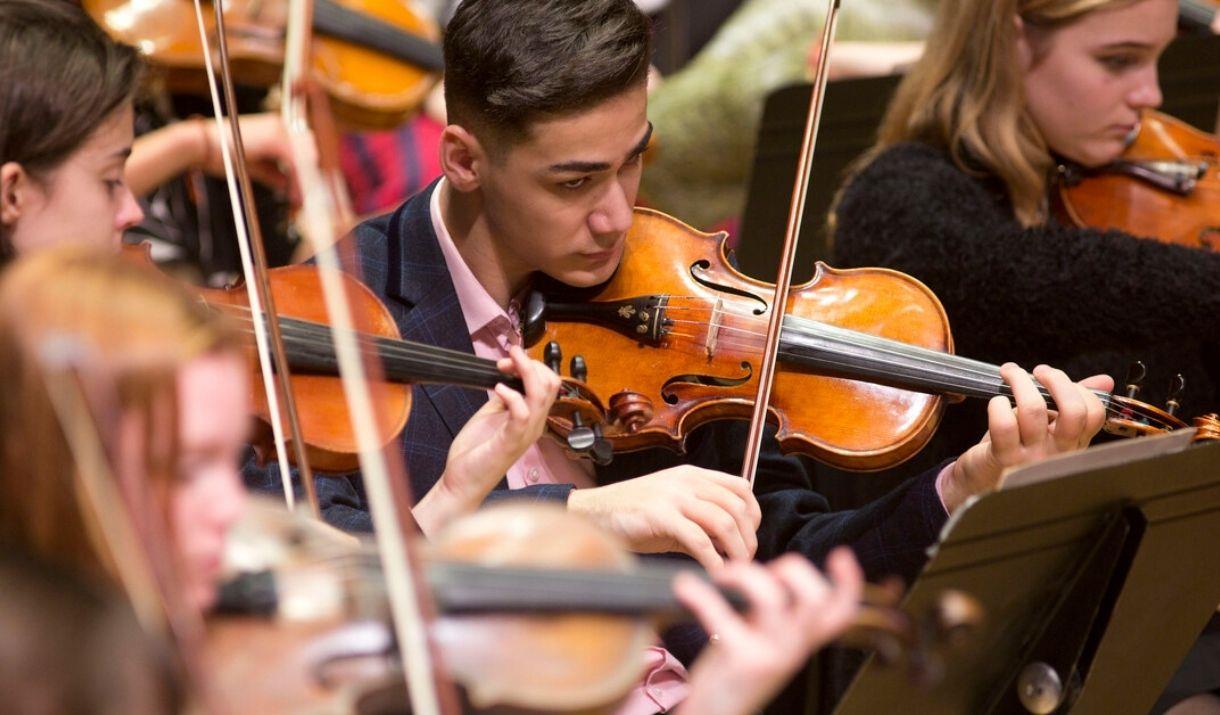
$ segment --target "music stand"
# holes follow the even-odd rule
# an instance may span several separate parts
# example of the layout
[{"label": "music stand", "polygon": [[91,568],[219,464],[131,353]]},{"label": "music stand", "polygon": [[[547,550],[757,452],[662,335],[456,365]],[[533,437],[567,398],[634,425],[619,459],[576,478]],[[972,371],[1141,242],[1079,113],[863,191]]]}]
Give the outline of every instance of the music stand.
[{"label": "music stand", "polygon": [[960,589],[979,599],[987,619],[967,648],[946,654],[945,678],[931,690],[915,689],[901,672],[867,661],[834,711],[840,715],[891,712],[950,713],[1029,713],[1017,695],[1019,688],[1053,695],[1055,683],[1030,665],[1041,663],[1057,673],[1062,685],[1062,706],[1041,712],[1101,713],[1147,713],[1220,601],[1220,444],[1190,446],[1191,431],[1105,445],[1013,473],[1003,489],[973,501],[949,520],[929,562],[905,599],[912,613],[929,606],[943,589]]}]

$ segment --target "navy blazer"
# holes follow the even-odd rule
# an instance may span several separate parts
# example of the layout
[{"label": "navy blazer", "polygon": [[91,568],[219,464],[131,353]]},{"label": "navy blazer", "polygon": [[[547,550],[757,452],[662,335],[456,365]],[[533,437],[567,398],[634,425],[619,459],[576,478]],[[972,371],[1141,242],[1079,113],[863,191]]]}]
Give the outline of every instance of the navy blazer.
[{"label": "navy blazer", "polygon": [[[888,495],[859,510],[831,512],[826,499],[812,489],[809,476],[798,459],[781,455],[774,439],[768,434],[760,460],[755,492],[762,510],[758,557],[765,560],[786,551],[800,551],[819,563],[830,549],[843,543],[852,546],[871,580],[895,573],[911,581],[925,562],[927,547],[934,541],[947,516],[933,485],[939,467],[904,483]],[[386,303],[404,338],[473,353],[466,324],[431,221],[430,200],[435,183],[391,213],[362,223],[346,240],[355,249],[364,282]],[[441,385],[414,385],[412,410],[401,444],[416,499],[426,493],[442,474],[453,437],[487,398],[484,391]],[[616,455],[612,464],[597,471],[598,482],[609,483],[685,463],[737,474],[740,470],[746,423],[718,421],[691,434],[686,456],[661,449]],[[318,492],[325,518],[340,528],[355,531],[372,530],[365,493],[358,474],[318,477]],[[521,498],[565,501],[573,485],[538,485],[510,491],[503,480],[488,499]],[[274,465],[262,470],[247,464],[247,481],[253,488],[277,491],[279,481]]]}]

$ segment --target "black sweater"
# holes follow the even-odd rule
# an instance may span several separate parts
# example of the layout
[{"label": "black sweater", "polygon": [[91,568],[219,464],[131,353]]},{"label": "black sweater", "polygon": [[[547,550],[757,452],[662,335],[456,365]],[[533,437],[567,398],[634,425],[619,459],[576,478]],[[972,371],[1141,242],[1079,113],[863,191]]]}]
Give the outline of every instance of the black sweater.
[{"label": "black sweater", "polygon": [[[1172,376],[1181,372],[1187,383],[1181,414],[1188,418],[1220,407],[1220,255],[1133,237],[1123,233],[1053,225],[1023,229],[995,178],[975,178],[958,169],[945,153],[926,144],[895,145],[881,154],[846,187],[837,212],[833,265],[838,267],[883,266],[907,273],[926,283],[944,303],[959,354],[996,363],[1011,360],[1029,369],[1040,362],[1060,367],[1076,379],[1103,372],[1123,381],[1130,361],[1141,359],[1150,370],[1139,399],[1162,405]],[[925,456],[934,459],[976,441],[985,429],[985,412],[978,404],[951,418],[939,452]]]}]

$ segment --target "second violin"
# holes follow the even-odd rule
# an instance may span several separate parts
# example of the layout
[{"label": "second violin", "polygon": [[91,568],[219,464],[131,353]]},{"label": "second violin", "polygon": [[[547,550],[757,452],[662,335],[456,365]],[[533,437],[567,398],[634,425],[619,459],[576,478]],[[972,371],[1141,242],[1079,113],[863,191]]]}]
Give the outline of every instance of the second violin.
[{"label": "second violin", "polygon": [[1158,112],[1146,112],[1130,146],[1119,160],[1098,169],[1089,170],[1066,164],[1060,166],[1056,210],[1062,220],[1073,225],[1122,230],[1131,234],[1195,248],[1220,251],[1220,138],[1202,132],[1180,120]]}]

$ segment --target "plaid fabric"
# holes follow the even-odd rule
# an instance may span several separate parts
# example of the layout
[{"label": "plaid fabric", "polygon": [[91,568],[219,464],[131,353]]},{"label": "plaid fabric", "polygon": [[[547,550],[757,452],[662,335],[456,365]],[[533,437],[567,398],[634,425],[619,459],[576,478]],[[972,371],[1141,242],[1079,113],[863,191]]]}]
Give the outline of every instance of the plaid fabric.
[{"label": "plaid fabric", "polygon": [[400,204],[404,199],[425,189],[441,175],[439,160],[439,141],[444,126],[422,113],[401,126],[391,130],[347,134],[343,137],[340,153],[340,164],[351,195],[354,209],[358,214],[365,215],[389,211]]}]

